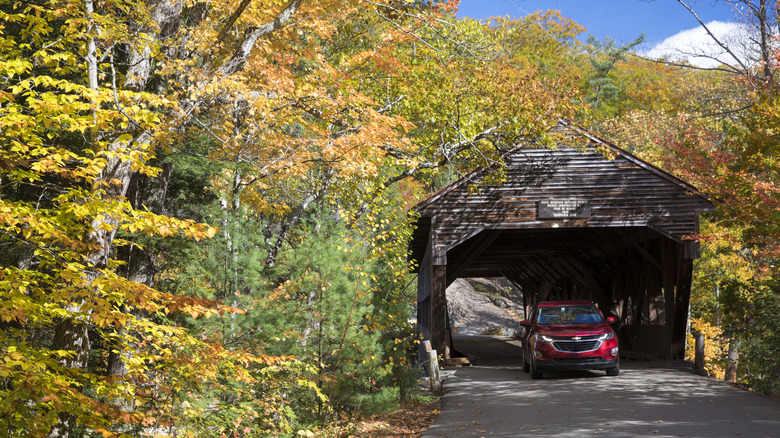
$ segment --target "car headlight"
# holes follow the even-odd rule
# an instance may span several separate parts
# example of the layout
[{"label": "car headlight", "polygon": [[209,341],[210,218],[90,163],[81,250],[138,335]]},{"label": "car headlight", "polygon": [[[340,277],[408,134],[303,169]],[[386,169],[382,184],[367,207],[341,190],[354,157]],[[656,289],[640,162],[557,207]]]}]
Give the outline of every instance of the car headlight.
[{"label": "car headlight", "polygon": [[534,338],[535,338],[536,341],[547,342],[552,342],[554,339],[552,337],[544,335],[539,334],[535,334]]},{"label": "car headlight", "polygon": [[610,333],[602,334],[599,338],[599,340],[603,341],[611,339],[614,337],[614,332],[608,332]]}]

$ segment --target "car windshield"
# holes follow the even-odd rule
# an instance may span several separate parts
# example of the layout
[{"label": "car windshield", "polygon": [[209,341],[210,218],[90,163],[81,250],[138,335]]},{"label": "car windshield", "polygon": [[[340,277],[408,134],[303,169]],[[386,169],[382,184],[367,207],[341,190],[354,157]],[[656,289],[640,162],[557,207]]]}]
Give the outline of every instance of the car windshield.
[{"label": "car windshield", "polygon": [[567,324],[590,323],[602,322],[603,318],[597,309],[591,305],[563,305],[559,306],[547,306],[539,308],[537,319],[537,323],[542,324]]}]

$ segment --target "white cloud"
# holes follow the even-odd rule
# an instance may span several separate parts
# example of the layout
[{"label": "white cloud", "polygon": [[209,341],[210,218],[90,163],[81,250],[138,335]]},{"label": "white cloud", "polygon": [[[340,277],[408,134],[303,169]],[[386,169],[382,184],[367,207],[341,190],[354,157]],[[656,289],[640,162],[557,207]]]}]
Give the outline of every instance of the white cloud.
[{"label": "white cloud", "polygon": [[[673,61],[681,61],[686,60],[692,64],[702,67],[715,67],[722,63],[736,65],[734,58],[716,43],[702,26],[696,28],[685,30],[667,38],[650,49],[639,54],[643,56],[654,59],[667,58]],[[753,64],[756,59],[755,45],[751,41],[748,28],[741,24],[715,21],[705,24],[709,30],[747,65]]]}]

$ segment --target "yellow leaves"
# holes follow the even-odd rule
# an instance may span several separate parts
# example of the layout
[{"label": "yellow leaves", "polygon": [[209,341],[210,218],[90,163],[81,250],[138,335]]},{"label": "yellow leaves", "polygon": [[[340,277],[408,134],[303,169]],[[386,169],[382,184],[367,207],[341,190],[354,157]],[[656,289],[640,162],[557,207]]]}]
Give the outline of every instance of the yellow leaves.
[{"label": "yellow leaves", "polygon": [[125,326],[131,318],[131,316],[112,307],[104,305],[99,306],[95,306],[89,316],[91,320],[95,325],[96,327],[103,328],[111,327],[118,329]]},{"label": "yellow leaves", "polygon": [[[725,373],[724,360],[728,347],[728,341],[723,335],[721,328],[708,323],[702,318],[691,318],[691,328],[693,333],[699,333],[703,334],[705,338],[704,350],[705,368],[709,376],[719,379],[723,379]],[[693,361],[695,353],[694,348],[695,344],[695,340],[692,334],[688,332],[687,337],[686,359]]]},{"label": "yellow leaves", "polygon": [[[0,75],[8,80],[0,86],[0,130],[4,145],[0,158],[4,187],[13,187],[18,182],[46,182],[28,203],[0,198],[0,233],[29,249],[34,261],[32,270],[3,267],[0,271],[0,321],[32,332],[51,333],[59,321],[70,318],[90,327],[105,342],[92,353],[102,362],[110,352],[126,359],[128,377],[104,377],[87,370],[63,370],[57,360],[75,355],[73,351],[49,349],[40,345],[24,350],[24,338],[10,338],[16,329],[0,332],[0,343],[7,347],[0,357],[0,374],[14,397],[11,407],[40,412],[56,421],[56,412],[72,413],[82,427],[112,437],[114,424],[160,426],[180,412],[170,400],[182,396],[182,389],[239,382],[266,387],[275,383],[246,368],[275,367],[282,374],[292,369],[290,358],[255,355],[225,349],[206,338],[194,338],[184,328],[162,325],[163,313],[178,313],[198,319],[244,313],[239,309],[212,301],[169,295],[117,276],[114,244],[131,242],[102,239],[114,231],[161,236],[179,235],[198,240],[216,236],[216,227],[137,210],[123,197],[128,181],[109,176],[114,164],[129,164],[129,170],[154,175],[157,170],[148,165],[161,142],[177,143],[192,108],[178,105],[178,99],[193,97],[193,106],[211,110],[227,95],[226,88],[248,93],[246,77],[227,85],[216,78],[199,83],[210,72],[197,72],[194,61],[166,59],[153,40],[158,29],[150,23],[143,5],[118,2],[102,4],[105,14],[92,17],[101,31],[84,36],[86,17],[78,3],[11,3],[0,12]],[[306,175],[306,166],[298,167],[300,158],[320,158],[307,154],[309,131],[303,132],[292,147],[286,143],[293,135],[265,136],[268,126],[297,126],[301,113],[259,122],[283,103],[278,96],[295,85],[292,74],[267,76],[267,87],[277,94],[258,100],[248,113],[257,120],[260,144],[272,138],[277,149],[257,160],[259,176],[273,175],[281,169],[291,174]],[[164,86],[154,86],[155,94],[113,89],[113,80],[121,88],[127,66],[123,63],[112,64],[108,47],[134,47],[150,46]],[[95,90],[86,85],[83,52],[85,37],[97,38],[102,75]],[[182,51],[202,47],[201,55],[214,49],[206,38],[214,35],[208,25],[225,19],[213,13]],[[239,27],[247,27],[272,10],[268,3],[252,2],[253,14],[242,17]],[[26,430],[51,430],[51,425],[37,418],[29,424],[11,423],[23,436]],[[114,406],[148,406],[151,400],[158,412],[147,415],[121,411]],[[230,11],[230,2],[216,2],[209,12]],[[273,61],[255,65],[273,75]],[[0,416],[9,413],[8,399],[0,402]],[[320,2],[305,2],[308,12],[324,6]],[[262,169],[263,162],[278,159],[279,166]],[[13,23],[14,35],[7,35],[4,23]],[[205,409],[192,407],[193,419]],[[230,122],[223,126],[237,130],[240,124]],[[40,368],[34,373],[25,368],[33,363]],[[243,145],[236,143],[230,153],[238,153]],[[189,86],[195,91],[190,95],[180,88]],[[89,395],[74,389],[90,387]],[[324,33],[325,24],[311,26]],[[24,12],[14,15],[7,13],[15,8]],[[232,130],[224,131],[227,138],[235,136]]]},{"label": "yellow leaves", "polygon": [[3,359],[7,366],[16,366],[22,364],[23,355],[18,352],[16,346],[9,346],[6,351],[6,353]]},{"label": "yellow leaves", "polygon": [[[9,77],[9,79],[27,72],[32,68],[33,64],[29,59],[19,58],[0,58],[0,72]],[[13,91],[8,93],[9,96],[15,94]]]}]

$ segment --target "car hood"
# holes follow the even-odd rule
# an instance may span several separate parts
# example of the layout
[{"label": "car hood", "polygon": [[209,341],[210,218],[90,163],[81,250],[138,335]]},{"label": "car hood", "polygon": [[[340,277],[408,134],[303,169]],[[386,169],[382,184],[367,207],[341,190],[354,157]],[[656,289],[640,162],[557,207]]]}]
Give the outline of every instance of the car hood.
[{"label": "car hood", "polygon": [[535,333],[551,336],[582,336],[595,335],[608,333],[612,330],[607,324],[599,323],[589,323],[587,324],[574,324],[552,325],[540,325],[536,327]]}]

